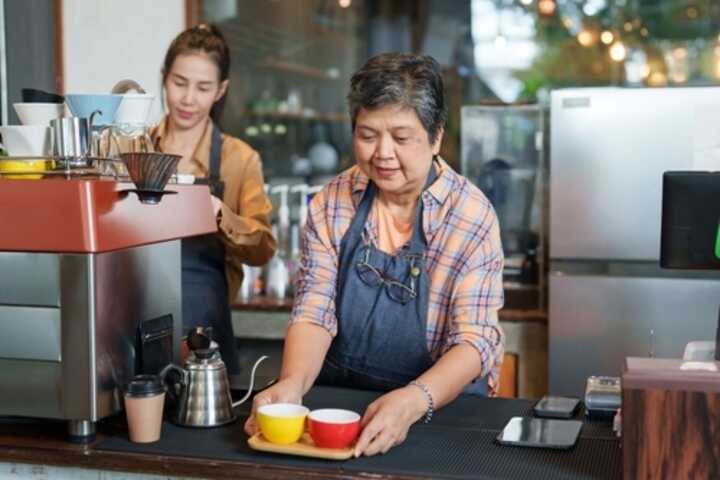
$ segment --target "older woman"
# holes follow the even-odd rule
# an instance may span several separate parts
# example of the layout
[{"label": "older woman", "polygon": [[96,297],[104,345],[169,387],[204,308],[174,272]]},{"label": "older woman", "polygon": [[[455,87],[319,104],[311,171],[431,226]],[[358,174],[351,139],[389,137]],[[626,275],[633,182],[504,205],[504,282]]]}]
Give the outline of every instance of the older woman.
[{"label": "older woman", "polygon": [[[494,394],[505,340],[496,315],[503,303],[502,278],[503,257],[496,215],[485,196],[438,156],[446,116],[442,80],[437,64],[431,57],[406,54],[384,54],[371,58],[352,78],[348,97],[353,127],[353,149],[358,164],[336,177],[313,199],[303,238],[303,250],[294,308],[285,343],[282,370],[278,383],[256,396],[254,406],[278,402],[299,402],[314,382],[378,390],[388,392],[369,405],[362,419],[363,429],[355,448],[355,455],[383,453],[404,440],[411,424],[421,419],[429,421],[434,410],[452,401],[461,393]],[[257,431],[253,415],[245,425],[249,434]]]}]

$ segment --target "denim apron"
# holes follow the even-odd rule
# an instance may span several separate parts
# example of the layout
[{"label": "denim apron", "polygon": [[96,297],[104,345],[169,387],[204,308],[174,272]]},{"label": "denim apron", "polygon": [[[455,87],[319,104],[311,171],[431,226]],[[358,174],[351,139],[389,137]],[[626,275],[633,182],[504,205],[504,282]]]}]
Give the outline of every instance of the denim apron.
[{"label": "denim apron", "polygon": [[[240,368],[231,319],[228,296],[228,287],[225,271],[225,247],[216,233],[182,239],[182,295],[183,324],[185,331],[196,326],[212,327],[212,338],[218,343],[221,356],[230,374],[239,373]],[[209,179],[196,179],[195,184],[208,184],[212,194],[221,199],[223,198],[224,184],[219,178],[222,146],[222,136],[218,127],[214,125],[212,134]]]},{"label": "denim apron", "polygon": [[[427,346],[426,336],[429,289],[429,281],[425,261],[427,243],[422,226],[423,198],[418,199],[415,222],[410,242],[394,255],[383,252],[364,240],[363,233],[366,221],[377,193],[377,187],[370,181],[351,223],[341,242],[337,285],[336,308],[338,331],[331,344],[317,382],[323,384],[387,391],[404,386],[421,375],[434,364]],[[487,394],[487,379],[468,385],[464,392],[482,395]],[[433,164],[429,173],[426,188],[438,178]]]}]

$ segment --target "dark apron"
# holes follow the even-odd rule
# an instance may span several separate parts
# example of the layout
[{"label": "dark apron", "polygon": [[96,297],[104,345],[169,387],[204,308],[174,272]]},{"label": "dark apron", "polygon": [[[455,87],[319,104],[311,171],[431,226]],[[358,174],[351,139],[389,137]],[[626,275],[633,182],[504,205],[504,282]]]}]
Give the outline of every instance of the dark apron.
[{"label": "dark apron", "polygon": [[[185,331],[196,326],[212,327],[212,338],[218,343],[221,356],[229,372],[234,375],[240,371],[239,362],[231,320],[228,295],[228,286],[225,271],[225,248],[217,233],[182,239],[182,292],[183,324]],[[222,144],[222,136],[218,127],[214,125],[212,134],[209,179],[196,179],[196,183],[207,183],[213,195],[222,199],[224,191],[224,183],[219,179]]]},{"label": "dark apron", "polygon": [[[426,338],[429,297],[429,283],[425,260],[427,244],[422,227],[423,199],[418,200],[415,223],[410,243],[395,255],[386,254],[363,240],[364,227],[377,192],[377,188],[371,180],[353,219],[341,242],[337,284],[336,311],[338,322],[338,333],[332,342],[317,382],[323,384],[387,391],[405,386],[429,369],[434,363],[428,350]],[[487,379],[468,385],[464,393],[487,395]],[[432,184],[437,176],[433,165],[430,170],[426,187]]]}]

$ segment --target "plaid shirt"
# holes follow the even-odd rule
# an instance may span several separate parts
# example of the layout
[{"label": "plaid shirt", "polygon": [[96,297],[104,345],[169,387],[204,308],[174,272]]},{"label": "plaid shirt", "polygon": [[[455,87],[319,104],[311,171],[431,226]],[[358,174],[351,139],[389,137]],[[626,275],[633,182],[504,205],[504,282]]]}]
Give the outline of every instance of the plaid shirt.
[{"label": "plaid shirt", "polygon": [[[496,394],[499,371],[504,351],[504,334],[499,325],[497,313],[504,301],[502,282],[503,258],[498,221],[492,206],[480,190],[440,159],[435,164],[439,178],[422,194],[423,208],[423,227],[427,242],[426,261],[429,280],[429,302],[426,339],[431,356],[435,361],[453,346],[465,342],[478,350],[482,363],[482,376],[489,375],[490,394]],[[309,322],[324,326],[334,338],[337,332],[335,300],[340,245],[370,180],[356,165],[337,176],[312,199],[306,224],[304,229],[300,265],[296,281],[296,294],[290,323]],[[377,221],[371,211],[364,229],[365,239],[377,244]]]}]

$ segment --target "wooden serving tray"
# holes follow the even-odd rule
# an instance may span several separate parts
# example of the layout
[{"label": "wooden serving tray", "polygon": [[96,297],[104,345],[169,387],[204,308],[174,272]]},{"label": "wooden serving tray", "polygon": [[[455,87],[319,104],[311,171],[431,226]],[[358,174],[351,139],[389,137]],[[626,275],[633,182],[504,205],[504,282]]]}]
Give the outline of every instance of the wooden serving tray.
[{"label": "wooden serving tray", "polygon": [[306,431],[298,442],[290,444],[277,444],[267,441],[259,432],[248,439],[248,445],[253,449],[260,451],[301,456],[334,460],[347,460],[353,456],[353,448],[349,447],[344,449],[339,449],[323,448],[315,446],[313,440]]}]

